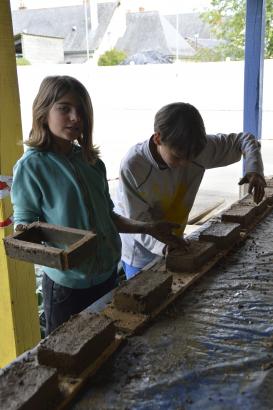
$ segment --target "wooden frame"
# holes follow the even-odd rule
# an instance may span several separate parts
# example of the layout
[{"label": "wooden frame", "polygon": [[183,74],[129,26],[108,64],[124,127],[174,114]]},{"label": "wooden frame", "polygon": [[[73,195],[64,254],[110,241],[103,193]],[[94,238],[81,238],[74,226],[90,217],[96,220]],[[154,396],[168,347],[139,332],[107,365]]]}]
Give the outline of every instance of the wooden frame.
[{"label": "wooden frame", "polygon": [[[95,239],[96,235],[92,232],[73,228],[68,228],[41,222],[36,222],[27,226],[26,230],[15,233],[3,239],[5,246],[6,253],[9,257],[55,268],[62,270],[70,269],[76,266],[84,259],[92,253],[96,243]],[[57,243],[62,245],[61,248],[48,245],[46,243]]]}]

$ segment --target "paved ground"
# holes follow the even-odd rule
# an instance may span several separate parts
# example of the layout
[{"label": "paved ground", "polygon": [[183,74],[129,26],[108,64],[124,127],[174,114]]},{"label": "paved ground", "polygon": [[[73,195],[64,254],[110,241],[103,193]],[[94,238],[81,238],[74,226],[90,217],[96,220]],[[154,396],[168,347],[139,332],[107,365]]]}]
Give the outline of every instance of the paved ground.
[{"label": "paved ground", "polygon": [[[244,62],[240,62],[204,63],[192,63],[134,66],[94,67],[87,64],[77,65],[37,65],[18,67],[18,74],[24,138],[27,138],[31,125],[31,106],[41,81],[46,75],[66,74],[75,76],[85,84],[91,96],[94,107],[95,127],[94,131],[95,143],[100,145],[103,159],[106,165],[108,178],[117,178],[120,161],[131,145],[150,137],[153,131],[153,119],[156,112],[161,106],[174,101],[183,101],[192,103],[199,109],[203,117],[208,133],[227,132],[238,132],[242,130],[243,116],[243,82]],[[193,213],[206,207],[209,202],[224,200],[227,205],[239,196],[238,181],[242,173],[242,164],[239,163],[228,167],[207,171],[194,206]],[[273,114],[272,96],[273,74],[273,60],[266,60],[264,74],[262,145],[266,176],[273,174]]]}]

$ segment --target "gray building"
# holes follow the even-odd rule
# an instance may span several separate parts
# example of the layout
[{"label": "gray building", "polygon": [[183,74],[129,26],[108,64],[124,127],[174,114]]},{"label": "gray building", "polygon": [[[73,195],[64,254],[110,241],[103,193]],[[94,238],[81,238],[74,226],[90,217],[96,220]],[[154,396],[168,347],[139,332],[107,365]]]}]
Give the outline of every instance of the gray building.
[{"label": "gray building", "polygon": [[[97,49],[106,31],[115,10],[119,3],[117,1],[109,3],[98,3],[97,8],[98,25],[93,31],[91,24],[90,13],[88,13],[87,21],[88,27],[88,38],[86,35],[86,23],[84,5],[37,9],[25,9],[17,10],[12,12],[13,30],[15,35],[25,33],[32,34],[41,38],[41,47],[44,47],[43,37],[59,38],[63,38],[64,62],[69,63],[80,63],[86,61],[87,55],[87,42],[90,56]],[[32,57],[35,58],[33,54],[32,52]],[[47,55],[46,59],[50,58]]]},{"label": "gray building", "polygon": [[[122,12],[122,18],[124,22],[124,34],[118,34],[117,28],[122,26],[120,22],[113,32],[113,26],[110,31],[111,24],[115,19],[114,15],[121,14],[121,9],[119,1],[97,4],[97,8],[93,8],[91,17],[89,7],[86,19],[86,10],[83,5],[38,9],[23,9],[12,12],[13,25],[17,43],[20,34],[22,53],[30,62],[47,61],[52,62],[81,63],[87,60],[87,47],[91,58],[96,50],[95,59],[108,48],[114,47],[124,51],[128,57],[145,53],[150,57],[156,53],[164,59],[187,58],[193,57],[198,47],[215,47],[217,40],[211,39],[210,27],[202,21],[197,13],[163,16],[157,11],[146,11],[142,9],[138,12]],[[110,45],[105,42],[112,31],[113,39]],[[63,47],[63,58],[60,49],[62,41]],[[86,23],[88,28],[88,35],[86,35]],[[95,26],[94,21],[98,22]]]},{"label": "gray building", "polygon": [[15,36],[15,45],[16,55],[24,58],[32,64],[39,63],[64,63],[64,55],[63,38],[37,35],[22,33]]},{"label": "gray building", "polygon": [[194,55],[195,51],[180,34],[176,30],[168,20],[157,11],[142,11],[144,12],[130,13],[127,14],[126,23],[126,30],[124,36],[117,41],[116,48],[125,51],[128,57],[137,53],[151,51],[157,51],[164,55],[173,57],[177,55],[180,57],[189,57]]},{"label": "gray building", "polygon": [[166,15],[165,17],[172,25],[174,27],[178,26],[178,30],[181,36],[185,37],[194,37],[195,33],[201,38],[211,38],[212,35],[210,26],[202,20],[199,13],[182,13],[184,14],[172,15]]},{"label": "gray building", "polygon": [[200,48],[213,48],[217,46],[223,42],[223,40],[216,40],[212,31],[210,25],[202,20],[199,13],[183,13],[185,14],[171,15],[166,15],[165,17],[172,26],[177,29],[180,35],[187,40],[189,40],[189,42],[195,49]]}]

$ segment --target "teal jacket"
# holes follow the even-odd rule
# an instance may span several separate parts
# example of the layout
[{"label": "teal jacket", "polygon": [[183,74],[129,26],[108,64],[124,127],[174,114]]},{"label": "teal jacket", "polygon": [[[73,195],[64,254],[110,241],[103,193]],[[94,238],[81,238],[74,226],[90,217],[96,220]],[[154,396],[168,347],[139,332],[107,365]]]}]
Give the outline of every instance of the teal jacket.
[{"label": "teal jacket", "polygon": [[101,160],[97,160],[96,164],[92,165],[83,159],[81,148],[74,145],[71,155],[66,156],[50,152],[43,152],[36,149],[28,149],[14,167],[14,177],[11,191],[11,195],[14,212],[14,224],[42,221],[53,224],[69,227],[95,231],[97,235],[96,242],[96,253],[89,257],[78,267],[70,270],[62,271],[47,267],[43,267],[44,272],[54,281],[58,284],[72,288],[85,288],[102,283],[109,278],[120,260],[121,244],[120,238],[111,216],[113,205],[109,193],[105,165]]}]

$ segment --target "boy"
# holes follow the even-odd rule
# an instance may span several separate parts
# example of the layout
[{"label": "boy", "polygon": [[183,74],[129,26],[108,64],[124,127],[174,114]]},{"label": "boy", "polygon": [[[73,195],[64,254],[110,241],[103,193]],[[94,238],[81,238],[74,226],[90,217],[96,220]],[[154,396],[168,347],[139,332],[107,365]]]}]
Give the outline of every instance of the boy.
[{"label": "boy", "polygon": [[[121,163],[119,185],[117,195],[117,208],[119,213],[126,217],[142,221],[166,220],[178,223],[182,226],[176,234],[182,237],[189,214],[206,169],[229,165],[240,160],[243,153],[245,160],[245,174],[240,184],[249,183],[249,192],[253,193],[256,204],[262,200],[264,193],[265,182],[263,174],[263,165],[260,150],[260,145],[253,135],[247,133],[206,135],[204,123],[199,111],[190,104],[179,102],[164,106],[157,112],[154,122],[154,133],[150,139],[136,145],[131,148]],[[158,255],[163,255],[167,249],[164,244],[148,235],[142,234],[129,235],[121,233],[122,243],[122,260],[127,279],[131,278]]]}]

